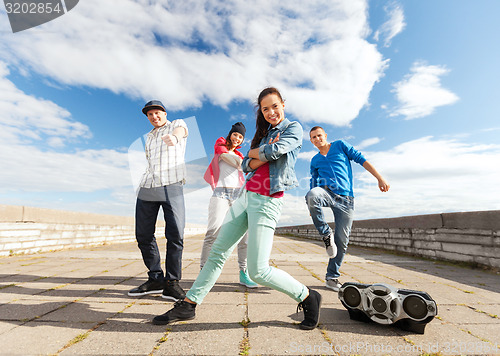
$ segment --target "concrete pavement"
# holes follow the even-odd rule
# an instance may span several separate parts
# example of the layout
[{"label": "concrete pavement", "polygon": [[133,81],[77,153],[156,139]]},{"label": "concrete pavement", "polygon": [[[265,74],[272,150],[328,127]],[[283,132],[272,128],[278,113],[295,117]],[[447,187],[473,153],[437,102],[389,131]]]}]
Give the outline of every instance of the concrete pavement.
[{"label": "concrete pavement", "polygon": [[[498,274],[351,246],[342,268],[341,282],[386,283],[396,287],[427,291],[438,304],[438,317],[428,324],[424,335],[403,331],[395,327],[350,320],[347,312],[338,299],[337,294],[323,287],[327,258],[321,243],[314,241],[276,236],[271,258],[273,265],[286,271],[303,283],[316,289],[324,296],[319,327],[311,331],[300,330],[297,325],[303,318],[302,312],[296,313],[297,303],[285,295],[264,287],[248,290],[238,284],[238,271],[235,251],[227,263],[217,284],[198,308],[196,320],[164,326],[151,325],[151,318],[171,308],[172,304],[157,296],[127,297],[127,291],[145,281],[146,271],[135,243],[116,244],[97,247],[0,258],[0,355],[178,355],[283,355],[304,354],[371,355],[375,354],[408,355],[435,354],[500,354],[500,278]],[[197,276],[203,235],[185,238],[182,286],[187,290]],[[165,252],[164,239],[159,239],[163,257]]]}]

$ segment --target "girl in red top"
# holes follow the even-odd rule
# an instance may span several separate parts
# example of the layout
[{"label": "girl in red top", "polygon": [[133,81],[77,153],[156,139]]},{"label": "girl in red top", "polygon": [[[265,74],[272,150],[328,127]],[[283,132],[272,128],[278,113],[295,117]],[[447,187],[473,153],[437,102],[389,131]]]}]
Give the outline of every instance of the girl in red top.
[{"label": "girl in red top", "polygon": [[[211,185],[213,192],[209,205],[207,232],[204,239],[200,261],[200,268],[201,270],[207,260],[212,246],[218,234],[227,212],[237,197],[244,182],[244,177],[241,168],[241,163],[244,157],[238,150],[244,139],[246,129],[243,123],[237,121],[232,127],[226,138],[220,137],[216,142],[214,148],[215,154],[213,159],[206,171],[204,177],[205,181]],[[256,288],[258,285],[249,278],[247,270],[247,235],[246,233],[238,244],[239,283],[250,288]]]}]

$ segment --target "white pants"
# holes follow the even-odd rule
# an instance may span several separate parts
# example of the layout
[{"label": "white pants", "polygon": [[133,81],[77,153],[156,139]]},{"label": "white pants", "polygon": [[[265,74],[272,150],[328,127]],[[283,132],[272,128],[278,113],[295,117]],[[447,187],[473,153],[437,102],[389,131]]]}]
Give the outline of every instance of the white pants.
[{"label": "white pants", "polygon": [[[234,201],[223,198],[212,196],[209,203],[208,222],[207,231],[204,240],[200,261],[200,268],[202,268],[206,262],[213,244],[217,237],[227,212]],[[238,264],[240,270],[245,271],[247,267],[247,241],[248,237],[246,233],[238,244]]]}]

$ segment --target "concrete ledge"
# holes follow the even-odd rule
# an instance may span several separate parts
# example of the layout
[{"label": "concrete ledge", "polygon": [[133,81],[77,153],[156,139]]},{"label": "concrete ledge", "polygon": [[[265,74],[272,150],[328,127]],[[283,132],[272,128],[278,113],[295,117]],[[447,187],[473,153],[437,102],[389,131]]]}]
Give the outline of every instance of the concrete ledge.
[{"label": "concrete ledge", "polygon": [[23,219],[23,213],[24,207],[22,206],[14,206],[0,205],[0,222],[15,222],[22,221]]},{"label": "concrete ledge", "polygon": [[[106,243],[119,243],[135,241],[135,219],[131,217],[93,214],[19,206],[0,205],[0,256],[6,256],[14,254],[23,254],[99,245]],[[184,232],[185,236],[205,233],[206,227],[187,226]],[[164,236],[164,224],[163,220],[158,220],[156,236]]]},{"label": "concrete ledge", "polygon": [[443,227],[447,228],[458,229],[470,229],[493,230],[500,231],[500,211],[489,211],[467,212],[449,213],[445,213],[441,214],[443,221]]},{"label": "concrete ledge", "polygon": [[32,222],[37,223],[41,222],[46,223],[56,223],[79,224],[115,225],[127,225],[134,224],[134,218],[132,217],[108,215],[57,210],[23,206],[16,206],[0,205],[0,222]]},{"label": "concrete ledge", "polygon": [[380,228],[380,229],[395,228],[402,229],[402,228],[425,229],[430,229],[439,227],[443,226],[441,214],[431,214],[429,215],[423,215],[392,218],[378,219],[360,220],[353,223],[353,228],[367,228],[371,229]]},{"label": "concrete ledge", "polygon": [[[393,251],[397,251],[424,257],[459,262],[465,262],[475,265],[491,268],[500,268],[500,211],[493,211],[463,212],[424,215],[382,219],[377,219],[354,221],[350,237],[350,244],[359,246],[379,248]],[[319,240],[320,236],[314,226],[313,224],[296,226],[280,227],[276,228],[276,234],[287,234]],[[331,222],[330,227],[334,230],[335,224]]]}]

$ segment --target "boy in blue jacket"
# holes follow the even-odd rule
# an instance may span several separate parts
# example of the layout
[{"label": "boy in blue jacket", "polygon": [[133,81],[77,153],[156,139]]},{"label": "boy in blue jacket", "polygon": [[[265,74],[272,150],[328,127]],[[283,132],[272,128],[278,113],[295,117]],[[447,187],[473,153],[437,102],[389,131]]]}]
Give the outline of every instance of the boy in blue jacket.
[{"label": "boy in blue jacket", "polygon": [[[378,180],[379,189],[383,192],[387,192],[390,186],[360,152],[353,148],[353,146],[343,140],[339,140],[329,143],[327,139],[327,135],[322,127],[316,126],[310,130],[310,140],[319,151],[311,160],[310,169],[311,174],[310,189],[305,198],[314,224],[325,244],[327,254],[330,258],[326,275],[326,287],[337,292],[341,286],[338,280],[340,276],[339,269],[346,252],[353,220],[354,210],[354,202],[352,169],[350,161],[354,161],[362,166]],[[335,223],[335,231],[333,232],[324,217],[322,207],[329,207],[333,211]]]}]

